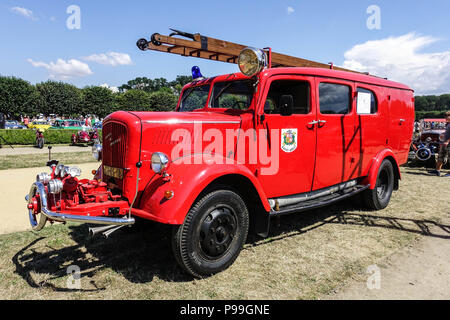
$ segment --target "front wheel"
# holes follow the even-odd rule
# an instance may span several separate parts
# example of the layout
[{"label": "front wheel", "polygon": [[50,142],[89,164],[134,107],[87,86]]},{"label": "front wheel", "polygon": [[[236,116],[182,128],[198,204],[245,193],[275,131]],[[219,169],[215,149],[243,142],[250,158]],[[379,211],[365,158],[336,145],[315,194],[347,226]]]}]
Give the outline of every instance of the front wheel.
[{"label": "front wheel", "polygon": [[374,189],[369,189],[364,192],[363,196],[365,204],[367,207],[373,210],[381,210],[387,207],[390,201],[394,186],[394,176],[393,165],[389,160],[385,159],[382,163],[379,169],[376,182],[376,185]]},{"label": "front wheel", "polygon": [[172,248],[176,259],[182,268],[192,275],[199,278],[212,275],[228,268],[237,258],[246,240],[249,226],[249,217],[247,208],[241,197],[233,191],[229,190],[217,190],[206,195],[195,203],[185,218],[183,225],[174,227],[172,238]]}]

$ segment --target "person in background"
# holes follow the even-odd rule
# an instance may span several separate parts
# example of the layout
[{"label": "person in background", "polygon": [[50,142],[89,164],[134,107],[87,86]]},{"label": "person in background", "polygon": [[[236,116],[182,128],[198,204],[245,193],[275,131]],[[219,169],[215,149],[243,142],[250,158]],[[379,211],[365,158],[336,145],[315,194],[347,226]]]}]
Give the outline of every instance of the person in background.
[{"label": "person in background", "polygon": [[[430,172],[430,173],[434,175],[441,176],[441,170],[444,164],[447,163],[449,157],[450,151],[450,111],[446,112],[446,128],[443,141],[441,141],[440,149],[436,166],[436,169]],[[450,177],[450,173],[445,175],[445,177]]]}]

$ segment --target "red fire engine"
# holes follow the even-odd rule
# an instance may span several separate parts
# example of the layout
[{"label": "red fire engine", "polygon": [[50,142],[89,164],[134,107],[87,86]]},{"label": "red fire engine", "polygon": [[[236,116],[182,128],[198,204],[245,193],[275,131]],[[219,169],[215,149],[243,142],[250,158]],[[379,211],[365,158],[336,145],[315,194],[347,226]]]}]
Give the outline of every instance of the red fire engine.
[{"label": "red fire engine", "polygon": [[154,34],[149,41],[142,39],[136,43],[141,50],[152,50],[238,64],[241,72],[204,79],[198,67],[193,68],[194,81],[184,87],[175,112],[114,112],[103,121],[103,143],[93,147],[95,157],[101,158],[102,163],[94,179],[78,179],[79,168],[65,166],[54,160],[49,162],[51,172],[39,174],[26,198],[32,229],[41,230],[47,221],[72,221],[106,225],[92,229],[93,233],[110,233],[123,226],[132,225],[137,217],[173,225],[173,252],[179,264],[188,272],[197,277],[207,276],[224,270],[234,262],[246,240],[249,227],[253,226],[256,233],[267,236],[270,217],[318,208],[349,197],[360,196],[370,209],[379,210],[387,207],[393,191],[399,188],[400,173],[399,166],[406,162],[413,132],[414,110],[413,90],[404,85],[373,76],[272,52],[270,48],[261,50],[203,36],[175,31],[169,36]]}]

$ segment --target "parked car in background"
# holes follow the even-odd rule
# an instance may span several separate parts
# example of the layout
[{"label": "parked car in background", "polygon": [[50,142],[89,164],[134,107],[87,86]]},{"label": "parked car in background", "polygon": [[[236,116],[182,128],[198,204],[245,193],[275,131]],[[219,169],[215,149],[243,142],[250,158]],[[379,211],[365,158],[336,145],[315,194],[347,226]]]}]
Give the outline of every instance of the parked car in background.
[{"label": "parked car in background", "polygon": [[51,128],[52,129],[66,129],[79,130],[83,127],[83,123],[81,121],[77,120],[68,119],[66,120],[56,120],[54,124]]},{"label": "parked car in background", "polygon": [[51,126],[46,120],[38,119],[40,120],[35,120],[28,124],[28,128],[31,129],[43,129],[44,131],[50,128]]},{"label": "parked car in background", "polygon": [[102,129],[102,122],[98,121],[100,122],[96,122],[93,126],[93,129]]},{"label": "parked car in background", "polygon": [[97,129],[93,129],[91,130],[81,130],[79,131],[75,134],[73,134],[71,139],[73,145],[80,144],[95,144],[99,139]]},{"label": "parked car in background", "polygon": [[5,129],[27,129],[27,127],[19,123],[18,121],[14,120],[7,120],[5,123]]},{"label": "parked car in background", "polygon": [[439,151],[441,140],[443,135],[445,131],[446,119],[425,119],[420,122],[419,131],[414,137],[411,147],[409,160],[416,160],[425,164],[431,167],[435,166],[435,159]]}]

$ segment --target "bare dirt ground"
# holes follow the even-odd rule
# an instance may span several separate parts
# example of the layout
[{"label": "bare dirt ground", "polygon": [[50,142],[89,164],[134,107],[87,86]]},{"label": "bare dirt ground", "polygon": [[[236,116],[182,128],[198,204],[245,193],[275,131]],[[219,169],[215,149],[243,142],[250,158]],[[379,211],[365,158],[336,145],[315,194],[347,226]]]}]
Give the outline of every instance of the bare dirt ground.
[{"label": "bare dirt ground", "polygon": [[[41,172],[49,172],[49,167],[41,167],[39,168],[11,169],[9,170],[0,170],[0,222],[0,234],[26,230],[29,228],[29,221],[26,212],[26,203],[24,199],[32,183],[36,179],[36,175]],[[95,162],[91,163],[76,165],[81,168],[83,177],[92,177],[91,171],[98,168],[99,164]]]},{"label": "bare dirt ground", "polygon": [[[433,230],[436,237],[425,237],[414,242],[406,248],[394,254],[378,265],[379,269],[379,285],[375,286],[373,281],[353,281],[345,286],[335,290],[335,293],[323,299],[342,300],[394,300],[399,299],[406,300],[410,299],[419,300],[450,300],[450,241],[449,236],[450,228],[441,228],[435,227]],[[367,275],[368,279],[374,275],[374,270],[368,270]],[[450,208],[447,209],[449,218],[450,218]],[[442,225],[449,225],[449,222]],[[450,221],[447,217],[446,222]]]},{"label": "bare dirt ground", "polygon": [[[8,146],[3,146],[3,148],[0,148],[0,156],[12,155],[33,154],[48,154],[48,150],[47,145],[42,149],[34,147],[14,147],[14,150]],[[78,145],[80,146],[52,146],[51,153],[64,153],[73,152],[88,151],[92,150],[90,146]]]}]

